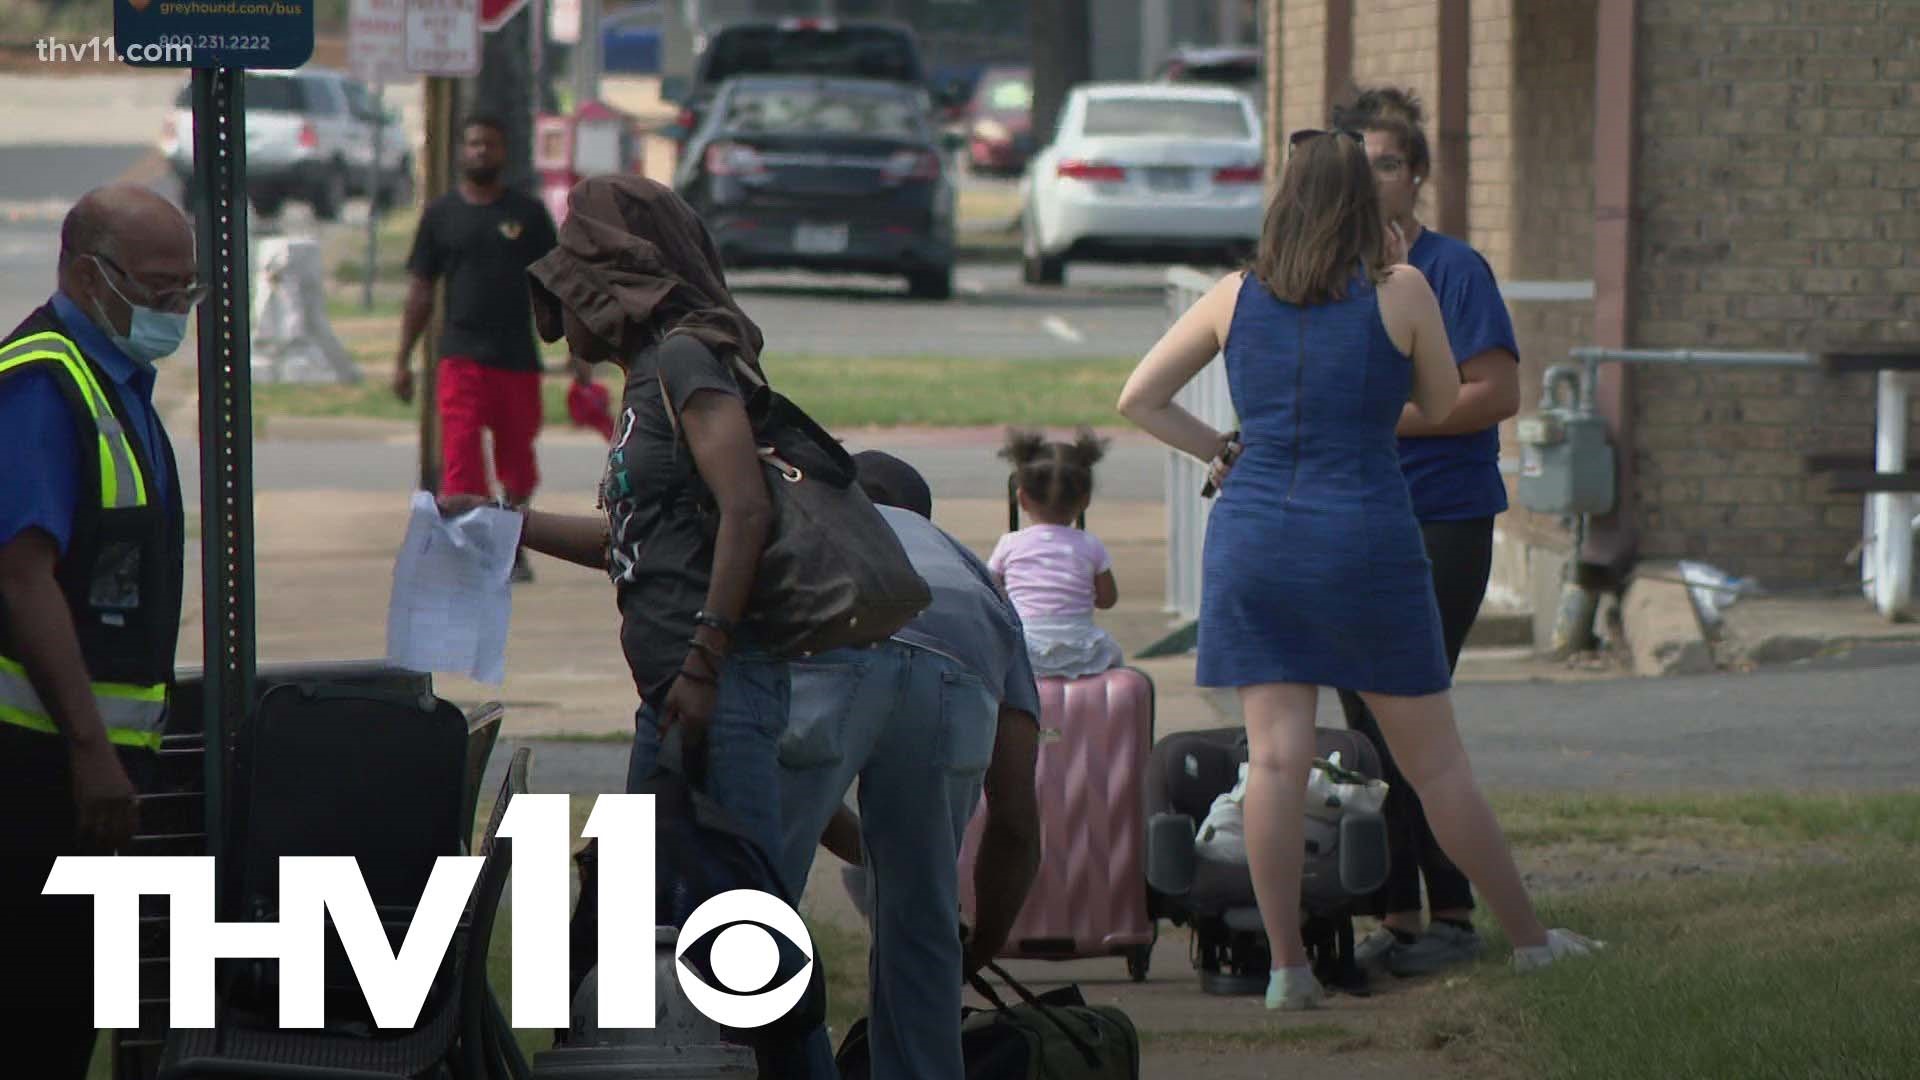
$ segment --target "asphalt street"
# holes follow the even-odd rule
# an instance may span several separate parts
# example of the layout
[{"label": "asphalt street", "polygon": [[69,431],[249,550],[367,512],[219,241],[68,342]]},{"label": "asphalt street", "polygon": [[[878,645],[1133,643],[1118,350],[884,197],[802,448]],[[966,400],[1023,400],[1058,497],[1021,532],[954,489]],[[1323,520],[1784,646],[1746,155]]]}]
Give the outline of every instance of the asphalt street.
[{"label": "asphalt street", "polygon": [[[942,303],[908,299],[902,278],[749,271],[733,276],[741,303],[783,353],[808,355],[977,357],[1028,360],[1140,357],[1166,326],[1162,269],[1150,266],[1074,266],[1064,288],[1032,288],[1021,283],[1017,264],[1005,262],[964,262],[956,272],[956,296]],[[9,167],[0,173],[0,313],[25,312],[43,300],[51,288],[60,214],[73,195],[132,174],[172,197],[176,183],[150,159],[152,143],[23,143],[8,148]],[[365,204],[355,201],[338,224],[314,223],[304,207],[292,205],[278,221],[256,220],[250,225],[255,239],[279,231],[357,238],[364,229]]]},{"label": "asphalt street", "polygon": [[[1920,702],[1920,667],[1911,648],[1859,649],[1845,657],[1755,673],[1557,683],[1462,683],[1453,693],[1462,733],[1479,779],[1490,789],[1553,792],[1711,793],[1754,789],[1859,792],[1911,789],[1920,773],[1920,739],[1914,735],[1915,702]],[[626,748],[602,742],[535,741],[534,790],[584,792],[618,791],[625,775]],[[1332,694],[1322,694],[1320,724],[1342,726]],[[519,741],[508,739],[493,755],[497,773]]]},{"label": "asphalt street", "polygon": [[[417,473],[417,445],[409,435],[397,434],[390,439],[260,440],[255,447],[255,490],[335,490],[369,492],[392,491],[402,500],[412,489]],[[913,462],[927,478],[937,498],[996,498],[1005,496],[1006,466],[994,456],[996,447],[986,440],[961,445],[928,443],[879,433],[856,432],[845,436],[850,449],[883,449]],[[542,492],[551,497],[591,500],[606,460],[606,447],[581,439],[547,441],[541,448]],[[1131,500],[1156,500],[1162,498],[1166,453],[1152,445],[1130,440],[1115,444],[1099,472],[1100,497]],[[198,457],[191,433],[175,427],[184,493],[192,505],[198,503]]]}]

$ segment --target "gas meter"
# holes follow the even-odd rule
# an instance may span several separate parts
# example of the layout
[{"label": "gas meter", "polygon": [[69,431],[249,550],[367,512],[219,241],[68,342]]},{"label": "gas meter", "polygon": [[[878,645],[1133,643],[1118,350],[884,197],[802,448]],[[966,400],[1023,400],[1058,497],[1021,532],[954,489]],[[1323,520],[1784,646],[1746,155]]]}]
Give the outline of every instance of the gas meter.
[{"label": "gas meter", "polygon": [[[1522,453],[1517,495],[1521,504],[1534,512],[1553,515],[1604,514],[1613,509],[1615,498],[1615,455],[1608,441],[1605,420],[1581,406],[1580,375],[1574,368],[1555,366],[1546,372],[1539,411],[1518,421],[1517,435]],[[1571,392],[1566,402],[1559,401],[1562,388]]]}]

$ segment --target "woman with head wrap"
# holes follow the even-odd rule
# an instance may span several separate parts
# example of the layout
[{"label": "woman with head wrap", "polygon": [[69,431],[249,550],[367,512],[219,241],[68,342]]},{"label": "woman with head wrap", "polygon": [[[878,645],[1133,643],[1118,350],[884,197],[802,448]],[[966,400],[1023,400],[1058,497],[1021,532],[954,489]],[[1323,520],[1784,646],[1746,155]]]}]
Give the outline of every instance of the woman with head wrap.
[{"label": "woman with head wrap", "polygon": [[[622,647],[642,700],[628,780],[629,791],[647,781],[665,731],[680,724],[688,748],[706,747],[705,788],[772,857],[781,849],[775,743],[786,722],[786,665],[760,649],[740,624],[774,517],[736,369],[758,374],[762,334],[728,293],[717,252],[696,214],[670,189],[636,176],[600,176],[574,187],[556,248],[529,268],[537,328],[548,343],[564,338],[577,361],[617,363],[626,373],[626,385],[599,497],[604,519],[527,511],[523,542],[535,551],[608,572],[617,587]],[[462,513],[477,503],[469,497],[444,497],[442,512]]]}]

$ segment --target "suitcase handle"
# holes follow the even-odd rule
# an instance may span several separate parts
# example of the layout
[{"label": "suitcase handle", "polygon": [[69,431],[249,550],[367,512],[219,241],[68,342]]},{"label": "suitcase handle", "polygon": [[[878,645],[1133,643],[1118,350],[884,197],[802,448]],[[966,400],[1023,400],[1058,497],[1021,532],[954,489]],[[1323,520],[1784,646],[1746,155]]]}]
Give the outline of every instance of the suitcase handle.
[{"label": "suitcase handle", "polygon": [[[984,967],[1007,985],[1021,1000],[1054,1025],[1070,1043],[1079,1051],[1089,1068],[1098,1069],[1101,1064],[1100,1054],[1084,1037],[1071,1030],[1052,1007],[1042,1002],[995,962],[987,961]],[[1010,1009],[979,973],[967,976],[970,986],[999,1011],[1006,1012]]]}]

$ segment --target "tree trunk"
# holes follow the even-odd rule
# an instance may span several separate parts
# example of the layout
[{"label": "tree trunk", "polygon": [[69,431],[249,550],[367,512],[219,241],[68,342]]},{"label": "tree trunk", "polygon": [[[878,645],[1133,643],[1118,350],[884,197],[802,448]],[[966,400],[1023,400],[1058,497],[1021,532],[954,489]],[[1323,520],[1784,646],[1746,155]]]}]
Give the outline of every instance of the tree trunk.
[{"label": "tree trunk", "polygon": [[1090,0],[1034,0],[1031,9],[1031,29],[1033,80],[1032,123],[1035,137],[1042,146],[1051,142],[1058,113],[1070,89],[1091,78]]}]

